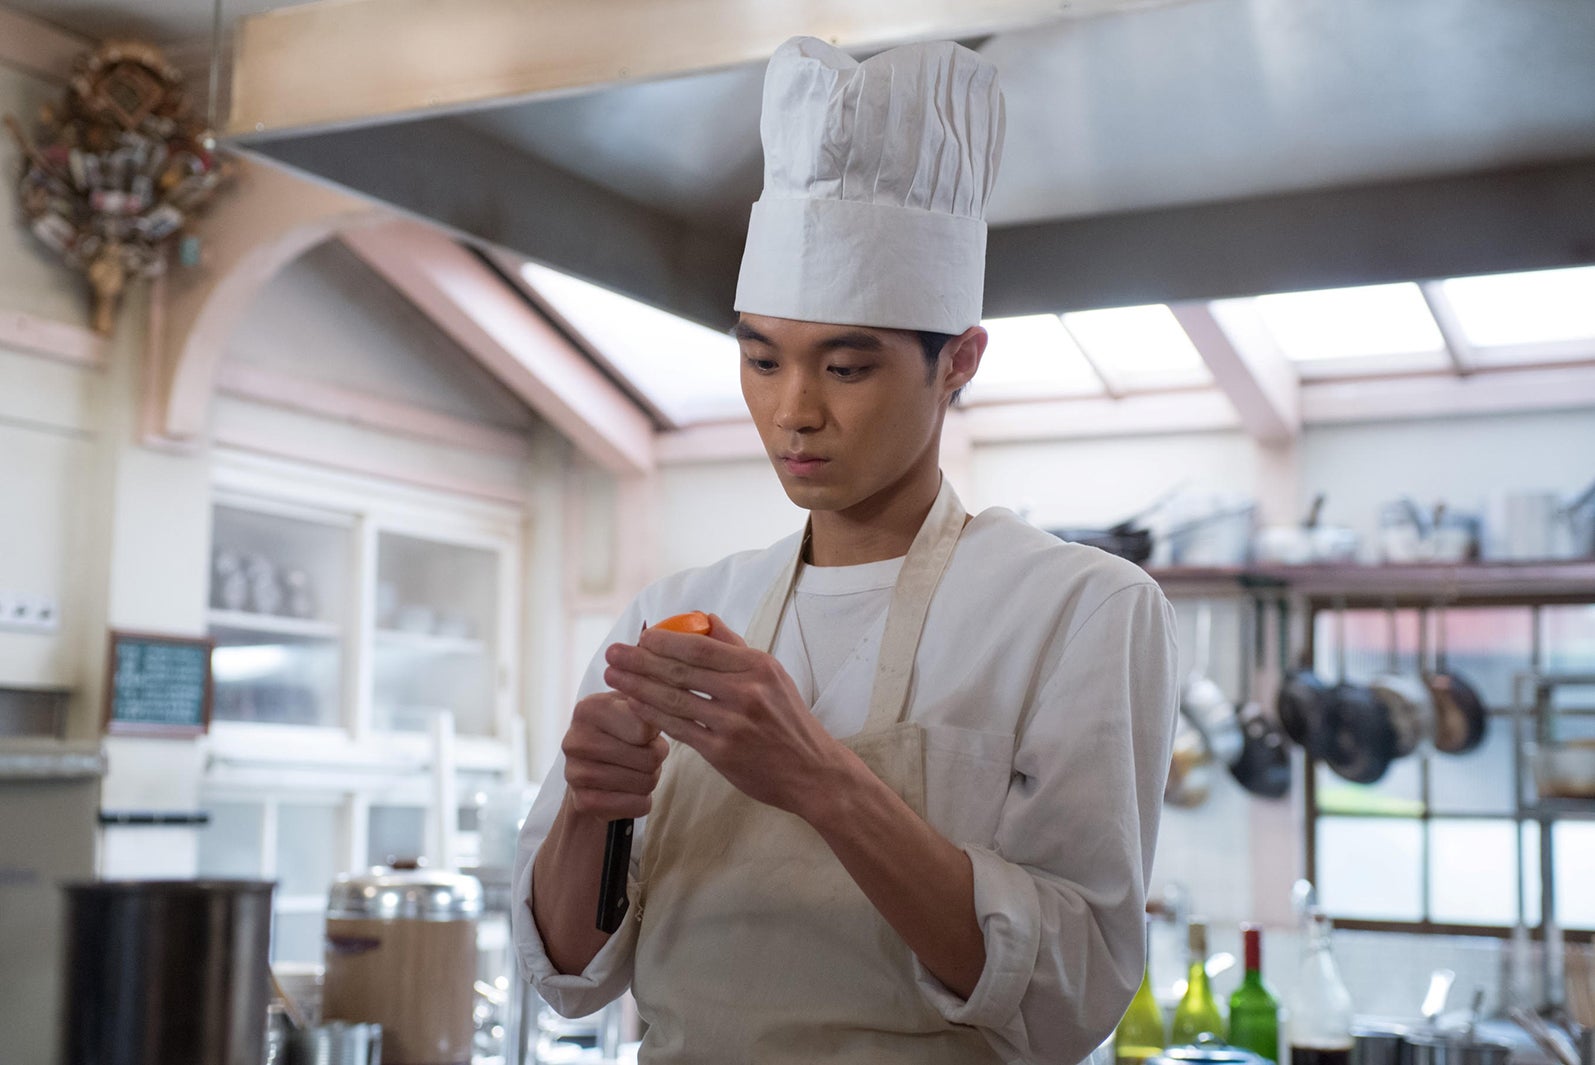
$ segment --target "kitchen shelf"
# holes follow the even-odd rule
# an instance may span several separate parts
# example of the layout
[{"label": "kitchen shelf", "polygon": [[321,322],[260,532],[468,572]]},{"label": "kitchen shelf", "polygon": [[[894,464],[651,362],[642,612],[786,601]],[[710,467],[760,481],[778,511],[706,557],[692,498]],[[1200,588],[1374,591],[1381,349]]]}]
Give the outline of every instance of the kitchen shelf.
[{"label": "kitchen shelf", "polygon": [[1393,564],[1371,565],[1337,563],[1288,566],[1202,567],[1166,567],[1147,570],[1169,594],[1192,594],[1219,590],[1250,591],[1276,589],[1319,599],[1332,598],[1383,605],[1394,600],[1459,604],[1507,601],[1584,602],[1595,596],[1595,558],[1569,561]]},{"label": "kitchen shelf", "polygon": [[336,623],[317,619],[307,619],[239,611],[212,609],[207,612],[207,623],[213,628],[245,633],[321,639],[336,639],[342,635],[342,627]]},{"label": "kitchen shelf", "polygon": [[377,642],[384,646],[401,648],[422,653],[438,654],[479,655],[486,653],[488,646],[484,641],[476,638],[460,637],[379,628],[376,633]]},{"label": "kitchen shelf", "polygon": [[1586,800],[1570,799],[1539,799],[1531,803],[1525,803],[1521,811],[1525,818],[1531,820],[1550,818],[1561,820],[1595,820],[1595,799]]}]

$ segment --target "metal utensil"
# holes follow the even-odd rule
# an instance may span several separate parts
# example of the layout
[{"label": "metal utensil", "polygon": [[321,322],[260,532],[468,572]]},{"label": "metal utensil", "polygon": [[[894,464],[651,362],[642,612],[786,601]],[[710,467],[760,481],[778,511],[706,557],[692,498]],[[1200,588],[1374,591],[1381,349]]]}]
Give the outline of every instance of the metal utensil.
[{"label": "metal utensil", "polygon": [[1442,968],[1432,971],[1429,985],[1419,1010],[1428,1028],[1432,1029],[1436,1027],[1438,1018],[1444,1010],[1446,1002],[1455,979],[1455,973],[1451,970]]},{"label": "metal utensil", "polygon": [[1578,1054],[1574,1048],[1566,1043],[1565,1039],[1540,1017],[1533,1013],[1520,1007],[1512,1007],[1507,1013],[1538,1045],[1562,1065],[1580,1065]]}]

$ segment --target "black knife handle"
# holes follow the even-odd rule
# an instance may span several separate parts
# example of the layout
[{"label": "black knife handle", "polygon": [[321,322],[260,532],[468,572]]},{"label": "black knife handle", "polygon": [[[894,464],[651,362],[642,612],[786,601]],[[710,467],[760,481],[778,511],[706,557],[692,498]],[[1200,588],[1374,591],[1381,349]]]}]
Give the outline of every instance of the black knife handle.
[{"label": "black knife handle", "polygon": [[632,819],[619,819],[608,822],[597,912],[597,929],[612,934],[619,928],[629,907],[627,887],[634,823]]}]

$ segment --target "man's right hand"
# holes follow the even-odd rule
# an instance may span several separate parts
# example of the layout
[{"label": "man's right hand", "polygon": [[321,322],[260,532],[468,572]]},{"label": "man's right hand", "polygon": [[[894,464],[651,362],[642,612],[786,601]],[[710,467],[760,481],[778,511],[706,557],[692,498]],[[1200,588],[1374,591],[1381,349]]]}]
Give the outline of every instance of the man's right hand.
[{"label": "man's right hand", "polygon": [[596,928],[595,919],[608,821],[645,816],[651,810],[651,796],[659,780],[669,743],[656,728],[642,721],[619,693],[605,692],[586,697],[577,704],[563,742],[566,790],[560,809],[534,860],[531,908],[549,960],[562,973],[581,973],[609,936]]},{"label": "man's right hand", "polygon": [[651,810],[651,795],[659,780],[668,745],[658,729],[642,721],[629,707],[625,697],[613,692],[602,692],[583,698],[575,707],[571,723],[562,742],[568,802],[576,815],[602,821],[643,817]]}]

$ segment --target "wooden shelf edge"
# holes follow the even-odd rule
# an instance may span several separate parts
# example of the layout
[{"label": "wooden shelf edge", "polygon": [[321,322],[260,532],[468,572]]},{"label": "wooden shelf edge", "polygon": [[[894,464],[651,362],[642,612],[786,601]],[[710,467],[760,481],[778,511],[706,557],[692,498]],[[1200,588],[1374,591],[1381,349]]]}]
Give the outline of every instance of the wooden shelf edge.
[{"label": "wooden shelf edge", "polygon": [[1273,589],[1317,597],[1340,597],[1377,600],[1397,598],[1443,601],[1522,598],[1567,599],[1595,598],[1595,558],[1560,561],[1384,564],[1316,564],[1293,566],[1199,567],[1150,567],[1147,572],[1169,592],[1227,586],[1238,592]]}]

